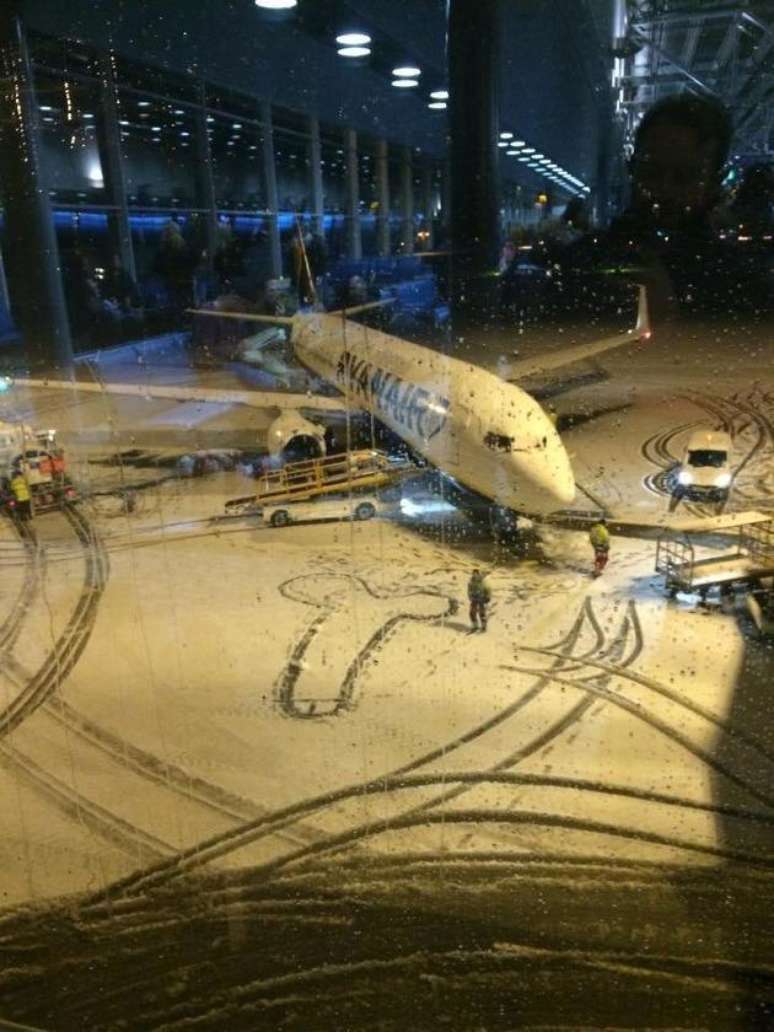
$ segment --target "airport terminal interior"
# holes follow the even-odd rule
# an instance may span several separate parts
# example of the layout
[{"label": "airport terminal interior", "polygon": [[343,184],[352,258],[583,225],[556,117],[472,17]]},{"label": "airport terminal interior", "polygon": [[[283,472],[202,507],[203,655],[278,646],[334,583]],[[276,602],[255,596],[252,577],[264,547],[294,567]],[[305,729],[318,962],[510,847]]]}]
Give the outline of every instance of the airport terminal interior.
[{"label": "airport terminal interior", "polygon": [[626,1029],[767,1032],[774,1020],[774,0],[43,0],[5,0],[0,22],[0,1028],[53,1032],[292,1030],[299,1032],[488,1032]]}]

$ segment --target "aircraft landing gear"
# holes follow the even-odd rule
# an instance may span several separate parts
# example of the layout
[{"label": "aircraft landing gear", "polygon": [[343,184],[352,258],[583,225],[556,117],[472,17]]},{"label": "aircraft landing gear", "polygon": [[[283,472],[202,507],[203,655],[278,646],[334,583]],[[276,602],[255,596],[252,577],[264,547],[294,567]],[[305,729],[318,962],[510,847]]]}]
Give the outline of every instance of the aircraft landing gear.
[{"label": "aircraft landing gear", "polygon": [[496,505],[491,505],[489,509],[489,523],[493,538],[496,544],[507,545],[515,543],[519,537],[519,522],[517,513],[510,509]]}]

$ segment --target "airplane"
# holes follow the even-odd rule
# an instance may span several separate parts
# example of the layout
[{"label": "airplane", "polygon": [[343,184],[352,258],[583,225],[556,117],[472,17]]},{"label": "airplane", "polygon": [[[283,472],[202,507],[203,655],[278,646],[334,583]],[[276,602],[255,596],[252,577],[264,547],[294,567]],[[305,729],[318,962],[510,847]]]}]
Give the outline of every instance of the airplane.
[{"label": "airplane", "polygon": [[[279,324],[289,327],[293,355],[300,364],[339,389],[349,410],[363,410],[395,432],[413,451],[456,483],[502,510],[539,517],[571,505],[575,496],[575,481],[570,459],[555,426],[538,402],[512,380],[543,373],[651,336],[645,291],[640,287],[637,326],[622,334],[511,364],[508,382],[478,366],[352,321],[351,316],[385,303],[376,302],[334,312],[305,312],[287,318],[193,308],[192,314]],[[269,430],[269,453],[278,457],[288,448],[298,455],[299,445],[312,444],[312,456],[325,454],[320,428],[297,412],[281,414]]]}]

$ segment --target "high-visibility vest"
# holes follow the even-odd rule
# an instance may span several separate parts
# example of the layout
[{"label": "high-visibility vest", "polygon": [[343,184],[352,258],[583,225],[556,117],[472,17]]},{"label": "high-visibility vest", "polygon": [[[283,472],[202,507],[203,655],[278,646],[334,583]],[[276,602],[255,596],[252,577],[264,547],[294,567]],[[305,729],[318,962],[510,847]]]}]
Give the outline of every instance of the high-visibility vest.
[{"label": "high-visibility vest", "polygon": [[603,524],[597,524],[592,527],[589,535],[592,546],[596,549],[605,549],[609,548],[609,543],[610,539],[608,530]]},{"label": "high-visibility vest", "polygon": [[10,487],[18,503],[21,502],[29,501],[31,497],[28,485],[24,477],[20,475],[16,475],[11,481]]}]

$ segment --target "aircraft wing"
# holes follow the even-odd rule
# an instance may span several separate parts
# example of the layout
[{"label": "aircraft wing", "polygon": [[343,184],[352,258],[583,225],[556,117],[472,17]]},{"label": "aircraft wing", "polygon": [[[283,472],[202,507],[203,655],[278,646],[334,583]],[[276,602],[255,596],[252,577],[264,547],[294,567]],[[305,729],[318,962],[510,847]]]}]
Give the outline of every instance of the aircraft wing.
[{"label": "aircraft wing", "polygon": [[533,375],[538,375],[580,361],[594,357],[605,352],[635,341],[648,339],[651,333],[647,308],[647,298],[645,288],[640,286],[638,316],[636,327],[624,333],[564,349],[554,353],[509,363],[509,381],[520,380]]},{"label": "aircraft wing", "polygon": [[249,322],[255,322],[267,324],[284,325],[288,325],[292,326],[295,318],[286,316],[273,316],[254,313],[212,309],[192,309],[185,310],[190,314]]}]

